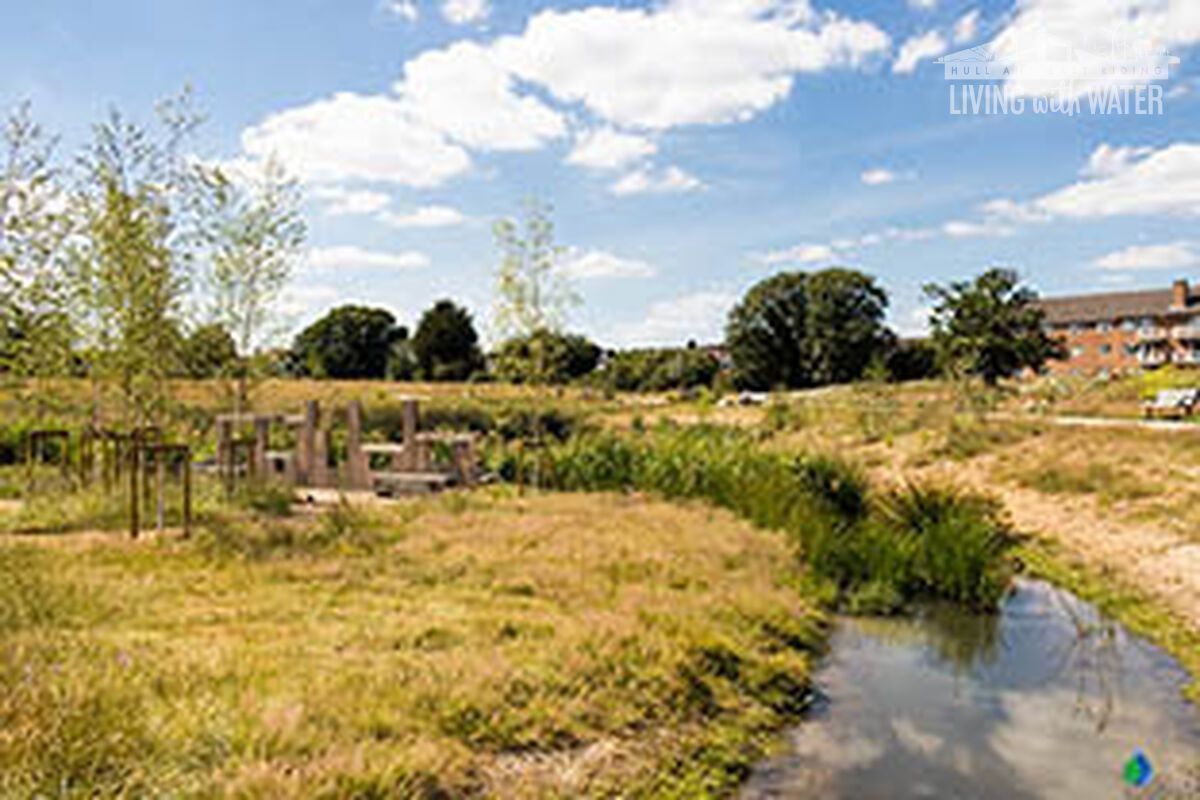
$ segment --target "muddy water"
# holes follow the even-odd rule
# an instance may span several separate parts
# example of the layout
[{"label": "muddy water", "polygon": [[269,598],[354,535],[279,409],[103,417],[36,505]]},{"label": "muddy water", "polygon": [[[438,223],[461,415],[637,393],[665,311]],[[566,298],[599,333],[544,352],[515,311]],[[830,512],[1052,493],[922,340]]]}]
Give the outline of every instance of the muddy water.
[{"label": "muddy water", "polygon": [[[1070,798],[1179,797],[1200,798],[1200,712],[1179,697],[1187,675],[1165,654],[1098,615],[1089,605],[1042,582],[1022,581],[999,615],[978,617],[947,609],[930,609],[916,618],[891,620],[844,620],[833,638],[830,655],[816,677],[824,695],[811,717],[791,734],[785,754],[759,767],[742,793],[745,798],[1004,798]],[[1122,780],[1124,763],[1140,748],[1153,766],[1154,778],[1146,788],[1132,789]]]}]

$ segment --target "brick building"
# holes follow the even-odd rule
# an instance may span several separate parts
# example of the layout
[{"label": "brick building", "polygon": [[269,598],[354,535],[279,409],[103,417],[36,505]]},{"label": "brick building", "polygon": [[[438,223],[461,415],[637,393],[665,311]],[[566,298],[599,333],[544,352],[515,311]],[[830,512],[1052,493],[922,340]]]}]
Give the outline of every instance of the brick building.
[{"label": "brick building", "polygon": [[1067,359],[1049,363],[1048,370],[1055,374],[1092,375],[1110,375],[1160,367],[1165,365],[1200,366],[1200,288],[1180,279],[1170,287],[1162,289],[1043,298],[1038,304],[1045,313],[1047,328],[1062,339],[1068,351]]}]

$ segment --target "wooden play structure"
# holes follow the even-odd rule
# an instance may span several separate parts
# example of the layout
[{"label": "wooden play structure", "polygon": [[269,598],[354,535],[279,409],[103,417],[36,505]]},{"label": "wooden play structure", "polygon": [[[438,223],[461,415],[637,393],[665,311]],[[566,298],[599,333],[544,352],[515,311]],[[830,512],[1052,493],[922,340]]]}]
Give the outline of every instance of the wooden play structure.
[{"label": "wooden play structure", "polygon": [[[400,398],[402,414],[401,442],[364,443],[362,403],[350,401],[344,412],[344,442],[340,460],[334,458],[333,429],[335,418],[323,416],[319,401],[308,401],[301,415],[230,414],[217,416],[217,472],[229,492],[240,479],[273,480],[298,488],[338,488],[351,491],[368,491],[384,496],[434,492],[453,486],[474,486],[479,476],[475,434],[424,432],[419,431],[419,398]],[[292,450],[271,450],[272,431],[283,428],[294,442]]]}]

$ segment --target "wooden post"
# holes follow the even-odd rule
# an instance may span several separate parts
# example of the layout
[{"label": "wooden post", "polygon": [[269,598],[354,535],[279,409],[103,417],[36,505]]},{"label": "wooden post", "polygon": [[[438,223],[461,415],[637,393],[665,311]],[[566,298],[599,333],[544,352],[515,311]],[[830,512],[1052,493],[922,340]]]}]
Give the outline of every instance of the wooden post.
[{"label": "wooden post", "polygon": [[254,418],[254,436],[251,468],[256,482],[265,482],[269,475],[267,455],[269,444],[271,421],[266,418]]},{"label": "wooden post", "polygon": [[183,451],[183,510],[182,533],[183,538],[190,538],[191,528],[191,515],[192,495],[191,479],[192,475],[191,468],[191,455],[190,448],[185,447]]},{"label": "wooden post", "polygon": [[233,424],[231,420],[225,419],[218,419],[217,464],[218,476],[223,485],[227,499],[232,495],[233,489],[235,454],[233,444]]},{"label": "wooden post", "polygon": [[157,529],[160,534],[164,531],[165,525],[165,498],[166,476],[166,461],[164,452],[158,451],[156,454],[156,462],[155,466],[156,470],[157,510]]},{"label": "wooden post", "polygon": [[139,510],[140,500],[138,483],[139,467],[139,441],[140,437],[138,433],[131,434],[130,446],[128,450],[128,456],[130,460],[129,469],[130,534],[132,539],[137,539],[139,535]]},{"label": "wooden post", "polygon": [[404,471],[415,471],[421,469],[419,447],[417,440],[417,435],[419,427],[419,408],[418,401],[414,398],[403,398],[402,403],[402,442],[404,446]]},{"label": "wooden post", "polygon": [[363,452],[362,443],[362,406],[360,401],[355,400],[350,402],[347,408],[347,449],[346,474],[344,478],[348,488],[355,490],[366,490],[371,488],[370,484],[369,463],[367,455]]},{"label": "wooden post", "polygon": [[302,486],[315,485],[315,456],[317,435],[320,422],[320,407],[318,401],[310,400],[305,403],[304,417],[297,440],[295,455],[295,472],[297,484]]}]

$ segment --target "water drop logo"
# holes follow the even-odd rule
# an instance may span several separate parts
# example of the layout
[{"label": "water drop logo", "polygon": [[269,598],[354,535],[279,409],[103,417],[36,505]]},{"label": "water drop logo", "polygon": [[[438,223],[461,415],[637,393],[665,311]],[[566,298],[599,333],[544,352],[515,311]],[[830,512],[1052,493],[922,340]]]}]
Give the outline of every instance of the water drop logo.
[{"label": "water drop logo", "polygon": [[1125,783],[1132,787],[1140,789],[1149,785],[1154,775],[1153,768],[1147,756],[1140,749],[1135,751],[1131,758],[1124,764],[1123,776]]}]

